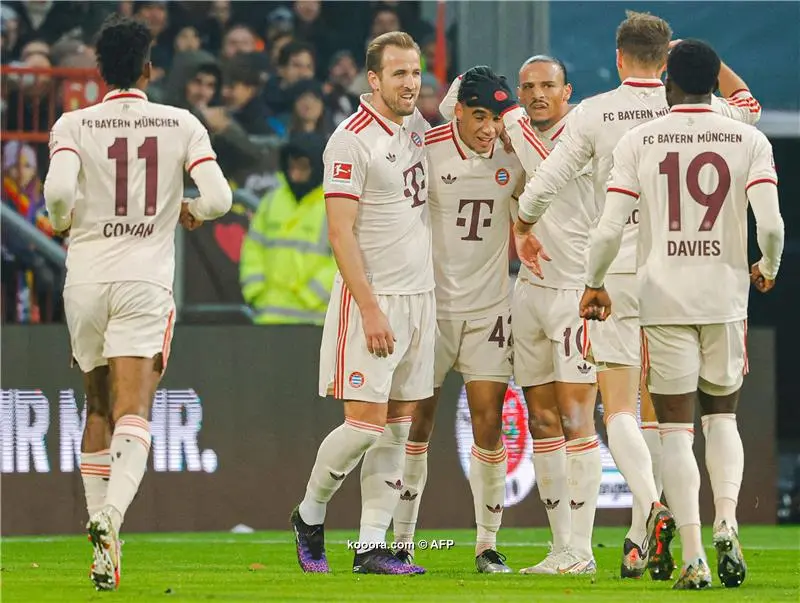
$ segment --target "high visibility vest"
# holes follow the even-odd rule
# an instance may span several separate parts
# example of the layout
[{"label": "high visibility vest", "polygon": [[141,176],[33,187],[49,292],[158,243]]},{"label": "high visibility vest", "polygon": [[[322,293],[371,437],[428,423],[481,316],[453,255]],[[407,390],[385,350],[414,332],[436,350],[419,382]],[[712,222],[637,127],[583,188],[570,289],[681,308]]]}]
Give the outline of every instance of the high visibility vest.
[{"label": "high visibility vest", "polygon": [[329,245],[323,186],[319,186],[297,202],[283,174],[279,174],[280,184],[274,191],[265,196],[251,222],[249,231],[244,241],[240,261],[240,282],[244,299],[253,312],[253,321],[257,324],[323,324],[337,266]]}]

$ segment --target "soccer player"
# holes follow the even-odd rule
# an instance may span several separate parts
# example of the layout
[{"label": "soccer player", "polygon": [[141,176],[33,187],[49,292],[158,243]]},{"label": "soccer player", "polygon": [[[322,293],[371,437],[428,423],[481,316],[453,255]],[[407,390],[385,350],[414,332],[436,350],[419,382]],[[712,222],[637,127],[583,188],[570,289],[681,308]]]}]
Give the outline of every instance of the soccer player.
[{"label": "soccer player", "polygon": [[[776,174],[769,140],[756,129],[718,114],[711,107],[722,63],[714,50],[704,42],[688,40],[676,44],[668,57],[666,91],[670,114],[629,131],[616,146],[603,216],[592,235],[586,289],[580,305],[583,317],[603,320],[611,316],[613,295],[602,287],[605,276],[619,250],[629,216],[638,204],[640,220],[637,265],[640,286],[638,296],[647,383],[656,406],[666,463],[663,474],[664,492],[676,516],[683,547],[683,568],[675,589],[698,589],[710,586],[711,578],[701,540],[699,506],[700,474],[692,451],[695,396],[699,399],[707,441],[706,462],[715,498],[714,544],[717,549],[719,578],[726,587],[739,586],[745,578],[746,568],[738,538],[735,512],[743,469],[743,453],[735,416],[743,375],[747,371],[746,330],[749,281],[762,293],[773,288],[783,250],[784,228],[779,209]],[[763,258],[748,270],[747,229],[748,204],[752,208],[757,224],[757,239]]]},{"label": "soccer player", "polygon": [[362,96],[359,110],[336,129],[324,152],[325,176],[324,184],[331,245],[339,268],[325,321],[320,354],[320,396],[330,395],[344,402],[345,421],[322,441],[303,500],[291,515],[300,567],[307,572],[329,572],[324,543],[324,520],[328,502],[363,456],[361,473],[362,511],[360,531],[352,572],[382,574],[422,574],[425,569],[399,560],[384,540],[402,489],[405,453],[415,402],[432,396],[436,318],[427,168],[423,137],[430,126],[415,107],[421,83],[420,48],[404,31],[379,35],[367,48],[366,67],[372,93]]},{"label": "soccer player", "polygon": [[501,113],[514,102],[506,83],[487,67],[475,67],[464,73],[454,111],[456,116],[449,122],[428,131],[425,140],[429,164],[429,202],[433,235],[433,257],[436,286],[437,320],[434,395],[416,406],[406,452],[403,488],[393,520],[396,542],[403,543],[397,555],[410,561],[418,511],[427,477],[427,451],[434,424],[440,389],[450,369],[460,372],[465,383],[472,424],[474,443],[471,450],[469,480],[473,495],[477,536],[475,564],[480,573],[511,573],[495,544],[505,501],[507,455],[502,438],[502,413],[508,382],[512,373],[508,246],[512,215],[516,215],[516,198],[525,183],[523,168],[514,154],[505,151],[498,137],[503,128]]},{"label": "soccer player", "polygon": [[[152,67],[149,58],[151,37],[146,27],[137,21],[112,18],[101,29],[96,48],[100,73],[111,90],[98,105],[64,114],[53,127],[50,141],[51,161],[44,188],[48,212],[57,231],[71,230],[64,298],[73,355],[83,373],[88,400],[86,433],[83,442],[81,463],[90,518],[87,527],[94,551],[91,578],[98,590],[116,590],[120,580],[120,528],[145,472],[151,441],[149,415],[155,390],[167,366],[174,325],[173,279],[175,258],[174,235],[177,222],[194,225],[224,215],[231,206],[231,192],[218,165],[204,126],[187,111],[149,102],[145,93]],[[182,204],[183,168],[189,171],[200,192],[199,198]],[[114,426],[109,439],[109,424]]]},{"label": "soccer player", "polygon": [[[652,579],[669,580],[675,567],[668,546],[674,530],[660,528],[647,518],[656,519],[652,511],[661,497],[652,466],[659,464],[660,446],[648,411],[650,407],[646,386],[641,388],[642,414],[646,429],[643,437],[636,420],[637,392],[640,382],[640,340],[637,305],[635,252],[639,218],[638,209],[634,209],[627,220],[621,252],[610,269],[606,285],[617,303],[614,315],[590,329],[590,356],[597,364],[610,450],[617,465],[632,490],[634,501],[631,527],[623,544],[622,577],[640,577],[648,565]],[[542,164],[520,198],[519,218],[515,224],[518,248],[530,243],[531,226],[564,200],[559,191],[590,163],[593,169],[597,207],[602,208],[613,148],[625,132],[668,111],[661,75],[673,32],[664,20],[647,14],[630,13],[617,29],[617,65],[622,85],[611,91],[585,100],[574,110],[558,144]],[[719,75],[720,92],[727,98],[712,97],[712,107],[719,113],[752,124],[759,118],[760,108],[742,80],[723,63]],[[649,538],[646,555],[643,549],[647,532],[658,529],[660,540]]]}]

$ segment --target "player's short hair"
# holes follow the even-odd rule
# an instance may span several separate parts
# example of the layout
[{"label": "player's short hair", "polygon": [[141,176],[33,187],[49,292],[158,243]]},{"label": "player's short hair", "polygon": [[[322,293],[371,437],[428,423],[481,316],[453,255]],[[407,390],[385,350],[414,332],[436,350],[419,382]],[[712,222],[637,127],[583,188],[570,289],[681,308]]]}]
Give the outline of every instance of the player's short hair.
[{"label": "player's short hair", "polygon": [[565,85],[569,83],[567,67],[561,59],[547,55],[535,55],[526,60],[523,64],[521,68],[523,68],[531,64],[538,63],[556,64],[562,73]]},{"label": "player's short hair", "polygon": [[378,36],[370,42],[367,48],[365,67],[367,72],[371,71],[379,75],[382,69],[382,61],[384,50],[390,46],[394,46],[404,50],[413,49],[421,56],[421,51],[419,46],[415,41],[408,33],[400,31],[393,31]]},{"label": "player's short hair", "polygon": [[98,34],[96,44],[96,53],[98,66],[103,79],[108,85],[118,89],[128,89],[134,86],[142,75],[145,63],[149,60],[150,49],[152,37],[148,28],[144,23],[138,20],[112,15],[104,23]]},{"label": "player's short hair", "polygon": [[616,34],[616,42],[617,48],[640,64],[650,66],[662,66],[666,60],[673,33],[668,23],[659,17],[646,13],[626,11],[627,18],[619,25]]},{"label": "player's short hair", "polygon": [[704,41],[690,39],[681,41],[671,49],[667,62],[667,75],[685,94],[704,95],[711,93],[716,89],[721,65],[721,61],[715,50]]}]

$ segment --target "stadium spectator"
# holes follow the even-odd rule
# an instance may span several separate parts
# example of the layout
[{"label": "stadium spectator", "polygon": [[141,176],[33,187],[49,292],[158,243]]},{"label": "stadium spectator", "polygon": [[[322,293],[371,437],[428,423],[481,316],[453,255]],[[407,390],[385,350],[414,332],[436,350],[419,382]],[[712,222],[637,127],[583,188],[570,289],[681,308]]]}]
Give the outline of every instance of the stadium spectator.
[{"label": "stadium spectator", "polygon": [[192,51],[197,51],[201,49],[201,41],[198,29],[193,25],[185,25],[178,30],[174,40],[174,53]]},{"label": "stadium spectator", "polygon": [[271,40],[269,48],[269,57],[270,73],[277,76],[279,67],[280,54],[285,46],[295,40],[291,32],[283,32],[276,35]]},{"label": "stadium spectator", "polygon": [[332,134],[336,127],[330,113],[325,106],[322,85],[315,80],[302,80],[291,87],[287,92],[293,99],[293,108],[290,116],[288,131],[290,135],[298,133],[317,133],[326,139]]},{"label": "stadium spectator", "polygon": [[278,60],[278,71],[277,76],[270,79],[265,86],[264,95],[266,104],[273,113],[280,114],[290,112],[292,100],[286,92],[290,87],[299,81],[313,78],[315,71],[315,57],[313,47],[307,43],[295,40],[286,44],[280,52]]},{"label": "stadium spectator", "polygon": [[134,14],[146,24],[153,38],[154,42],[151,48],[151,60],[153,64],[152,82],[156,82],[165,76],[165,71],[169,66],[172,60],[172,42],[169,30],[169,16],[167,8],[167,3],[163,1],[148,0],[135,3]]},{"label": "stadium spectator", "polygon": [[235,121],[250,135],[256,135],[260,136],[274,134],[274,130],[268,124],[268,112],[261,93],[267,75],[262,71],[257,58],[252,54],[238,54],[225,65],[223,95],[230,117]]},{"label": "stadium spectator", "polygon": [[237,24],[230,27],[224,36],[222,46],[222,59],[230,59],[239,53],[252,53],[258,51],[258,40],[256,34],[249,26],[241,24]]},{"label": "stadium spectator", "polygon": [[328,243],[325,203],[322,186],[323,176],[322,152],[326,141],[322,136],[313,133],[294,135],[281,152],[279,186],[263,198],[251,222],[249,233],[243,243],[240,260],[240,280],[244,299],[254,312],[253,321],[257,324],[323,324],[327,305],[337,267]]},{"label": "stadium spectator", "polygon": [[337,125],[356,111],[359,105],[359,97],[348,91],[359,72],[354,56],[348,51],[344,50],[334,54],[330,62],[327,79],[323,87],[326,106],[332,115],[333,122]]},{"label": "stadium spectator", "polygon": [[17,44],[19,39],[19,18],[16,11],[6,4],[0,5],[0,59],[4,65],[13,59],[13,51]]},{"label": "stadium spectator", "polygon": [[[318,0],[295,0],[293,7],[294,15],[294,37],[310,44],[314,47],[317,57],[330,57],[338,48],[335,32],[322,20],[322,3]],[[323,60],[316,64],[316,76],[320,81],[324,80],[327,74],[325,73],[326,65]]]},{"label": "stadium spectator", "polygon": [[433,75],[429,73],[425,73],[422,77],[420,92],[417,102],[417,107],[427,121],[434,127],[442,124],[446,122],[439,112],[439,105],[442,99],[440,84]]},{"label": "stadium spectator", "polygon": [[271,47],[276,39],[285,35],[292,37],[294,33],[294,13],[284,6],[280,6],[269,13],[267,17],[265,31],[265,41]]}]

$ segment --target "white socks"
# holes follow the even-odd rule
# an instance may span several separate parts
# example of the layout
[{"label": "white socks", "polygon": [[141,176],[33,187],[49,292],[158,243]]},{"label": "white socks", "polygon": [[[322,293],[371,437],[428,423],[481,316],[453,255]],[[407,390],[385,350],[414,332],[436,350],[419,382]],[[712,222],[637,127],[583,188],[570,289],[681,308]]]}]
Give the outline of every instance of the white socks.
[{"label": "white socks", "polygon": [[642,435],[649,451],[652,465],[652,472],[658,497],[660,498],[663,490],[661,462],[662,454],[661,447],[662,449],[661,439],[658,422],[643,422],[641,425]]},{"label": "white socks", "polygon": [[744,468],[744,454],[735,414],[720,413],[702,416],[702,426],[706,442],[706,450],[705,459],[714,498],[715,510],[714,527],[725,521],[728,526],[738,530],[736,518],[736,509]]},{"label": "white socks", "polygon": [[[383,433],[364,456],[361,471],[362,509],[359,538],[358,542],[364,547],[385,544],[386,532],[392,520],[403,485],[402,481],[405,462],[405,447],[411,427],[412,417],[390,418]],[[369,549],[357,550],[361,554]]]},{"label": "white socks", "polygon": [[571,515],[570,549],[582,560],[594,559],[591,542],[597,502],[602,475],[602,467],[597,435],[571,440],[566,443],[567,469]]},{"label": "white socks", "polygon": [[327,505],[346,477],[357,465],[366,451],[375,443],[385,430],[380,426],[347,418],[344,423],[328,434],[319,447],[317,457],[308,482],[305,496],[299,507],[300,518],[308,525],[318,525],[324,523]]},{"label": "white socks", "polygon": [[[428,452],[428,442],[414,442],[408,441],[405,447],[405,464],[403,480],[403,487],[400,494],[400,499],[393,516],[394,537],[395,542],[408,544],[413,542],[422,495],[427,480],[428,468],[427,462]],[[414,549],[405,549],[411,551]]]},{"label": "white socks", "polygon": [[616,465],[629,485],[634,498],[634,506],[632,512],[632,524],[627,536],[637,545],[642,546],[646,535],[646,523],[652,503],[659,500],[652,474],[652,465],[647,446],[643,438],[635,415],[630,412],[617,412],[607,417],[606,424],[609,448]]},{"label": "white socks", "polygon": [[87,508],[89,518],[102,509],[105,504],[110,475],[111,459],[110,451],[108,449],[91,453],[81,452],[80,472],[83,482]]},{"label": "white socks", "polygon": [[111,507],[111,517],[114,529],[119,532],[127,510],[137,492],[145,472],[151,443],[150,423],[138,415],[129,415],[122,416],[116,423],[110,446],[111,467],[105,503],[105,507]]},{"label": "white socks", "polygon": [[692,423],[661,423],[660,430],[664,457],[671,460],[663,473],[664,491],[668,505],[675,518],[676,524],[680,532],[684,565],[692,564],[698,559],[706,559],[701,540],[699,505],[700,474],[693,450],[694,432]]},{"label": "white socks", "polygon": [[567,458],[564,436],[553,438],[533,439],[533,462],[539,496],[546,509],[553,539],[553,548],[556,553],[568,548],[570,542],[571,520],[571,512],[569,504],[569,493],[567,475]]},{"label": "white socks", "polygon": [[507,452],[501,442],[501,448],[494,451],[486,450],[473,445],[471,450],[469,480],[473,496],[477,533],[475,553],[476,557],[488,549],[496,549],[496,536],[501,524],[505,498],[505,484],[507,464]]}]

